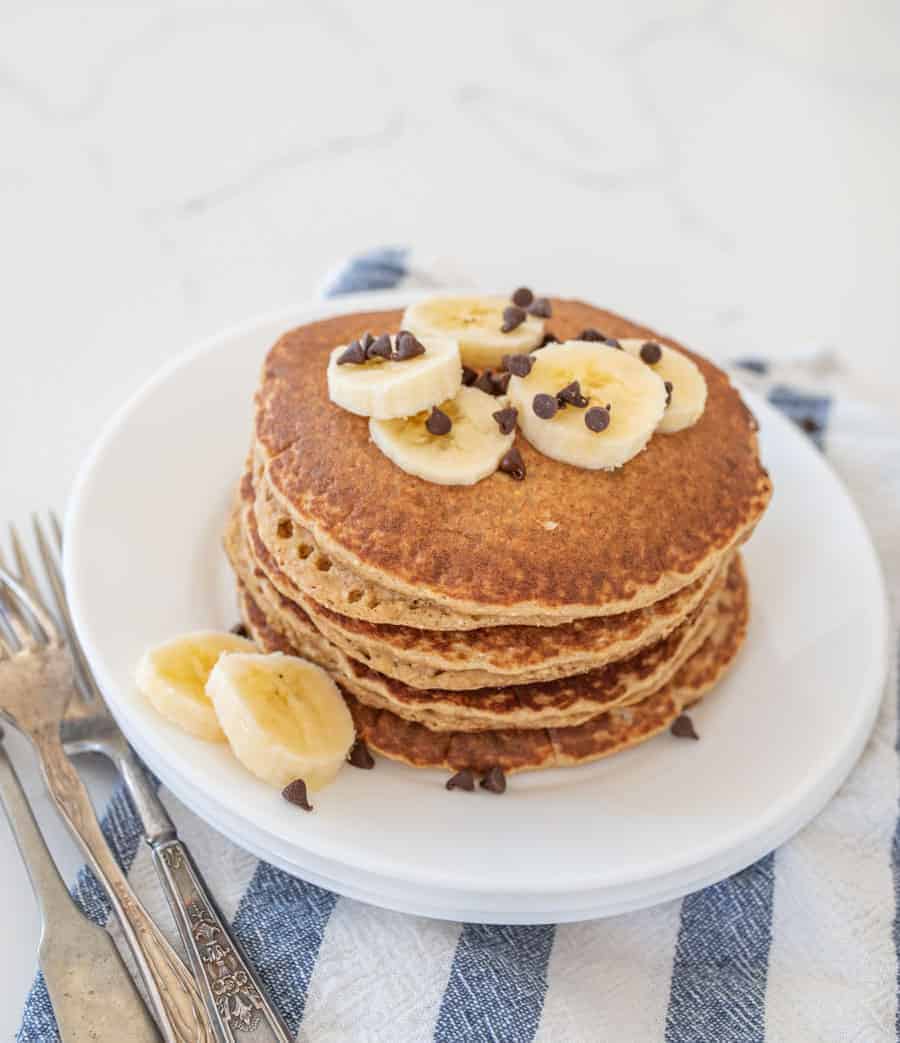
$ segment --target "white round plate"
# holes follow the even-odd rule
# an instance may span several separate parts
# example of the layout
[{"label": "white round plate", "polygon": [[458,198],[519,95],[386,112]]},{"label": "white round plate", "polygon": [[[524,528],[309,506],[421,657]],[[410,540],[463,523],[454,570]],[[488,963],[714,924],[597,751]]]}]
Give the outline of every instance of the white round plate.
[{"label": "white round plate", "polygon": [[858,758],[874,721],[886,671],[886,598],[877,560],[863,523],[840,483],[807,439],[761,400],[747,396],[759,420],[762,455],[776,486],[772,504],[746,551],[753,601],[750,633],[736,667],[716,692],[692,713],[702,741],[684,742],[666,735],[595,765],[514,776],[505,795],[446,793],[443,775],[381,760],[371,773],[345,768],[334,785],[316,795],[314,814],[303,814],[245,771],[224,748],[192,739],[160,719],[132,684],[135,664],[146,647],[182,631],[232,625],[237,618],[234,587],[219,543],[226,511],[248,447],[252,399],[263,355],[281,332],[296,324],[344,311],[405,305],[415,294],[382,293],[317,304],[254,322],[210,340],[162,371],[114,417],[82,468],[67,516],[65,574],[76,625],[112,711],[137,751],[177,796],[235,842],[285,869],[341,893],[399,910],[431,916],[490,922],[550,922],[610,915],[686,893],[748,865],[799,829],[826,803]]}]

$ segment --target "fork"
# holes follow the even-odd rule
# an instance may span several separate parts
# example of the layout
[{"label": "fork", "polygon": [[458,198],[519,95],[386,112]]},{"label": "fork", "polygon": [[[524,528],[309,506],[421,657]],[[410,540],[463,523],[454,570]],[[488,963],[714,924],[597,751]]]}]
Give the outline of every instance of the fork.
[{"label": "fork", "polygon": [[[67,753],[98,752],[110,758],[122,776],[142,826],[143,833],[206,1005],[217,1043],[234,1043],[238,1031],[248,1043],[290,1043],[292,1038],[236,940],[231,935],[184,842],[179,839],[175,826],[146,776],[143,766],[111,715],[91,671],[74,628],[53,544],[57,552],[62,552],[62,534],[55,514],[49,514],[49,525],[52,535],[49,539],[38,519],[33,517],[34,534],[44,569],[75,664],[76,689],[62,720],[62,737]],[[9,530],[18,568],[33,596],[39,591],[14,527]]]},{"label": "fork", "polygon": [[106,842],[83,783],[63,750],[59,726],[74,691],[73,664],[54,621],[39,601],[31,597],[22,583],[0,566],[0,717],[28,738],[38,756],[46,786],[60,814],[78,842],[97,879],[105,889],[146,986],[149,1001],[156,1014],[166,1043],[212,1043],[213,1038],[204,1004],[192,976],[138,900]]}]

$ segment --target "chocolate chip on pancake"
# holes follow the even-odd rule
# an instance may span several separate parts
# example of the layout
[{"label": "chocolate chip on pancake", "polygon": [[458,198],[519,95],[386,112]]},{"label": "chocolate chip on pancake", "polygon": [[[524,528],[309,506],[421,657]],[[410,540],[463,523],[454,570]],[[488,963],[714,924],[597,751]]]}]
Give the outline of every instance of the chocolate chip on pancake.
[{"label": "chocolate chip on pancake", "polygon": [[552,307],[550,302],[545,296],[534,300],[528,308],[528,312],[533,316],[541,318],[548,318],[552,316]]},{"label": "chocolate chip on pancake", "polygon": [[558,409],[558,405],[556,399],[551,395],[544,393],[535,394],[532,404],[533,411],[539,418],[549,420],[555,415]]},{"label": "chocolate chip on pancake", "polygon": [[352,341],[337,358],[337,365],[354,364],[363,364],[366,359],[365,350],[359,341]]},{"label": "chocolate chip on pancake", "polygon": [[505,308],[503,312],[503,322],[501,326],[501,332],[508,333],[524,323],[527,317],[525,310],[517,305],[510,305]]},{"label": "chocolate chip on pancake", "polygon": [[507,407],[492,414],[493,419],[497,422],[501,434],[508,435],[515,429],[518,413],[517,409],[513,407]]},{"label": "chocolate chip on pancake", "polygon": [[367,331],[358,339],[365,352],[368,352],[369,347],[371,346],[375,339],[370,331]]},{"label": "chocolate chip on pancake", "polygon": [[491,377],[492,381],[493,389],[492,393],[497,396],[506,394],[510,380],[511,374],[506,371],[501,373],[492,373]]},{"label": "chocolate chip on pancake", "polygon": [[512,294],[511,299],[514,304],[522,308],[528,308],[534,300],[534,294],[528,287],[520,287]]},{"label": "chocolate chip on pancake", "polygon": [[580,408],[585,408],[590,400],[581,393],[580,382],[576,380],[567,385],[557,393],[557,403],[562,403]]},{"label": "chocolate chip on pancake", "polygon": [[283,798],[289,802],[307,811],[312,811],[313,807],[308,800],[307,787],[304,780],[298,778],[287,785],[282,791]]},{"label": "chocolate chip on pancake", "polygon": [[250,634],[246,626],[243,622],[239,622],[230,628],[230,633],[240,637],[250,639]]},{"label": "chocolate chip on pancake", "polygon": [[538,346],[532,349],[532,352],[539,350],[549,344],[556,343],[560,343],[559,338],[551,332],[547,332]]},{"label": "chocolate chip on pancake", "polygon": [[587,410],[584,417],[584,421],[588,429],[596,433],[600,433],[608,427],[610,422],[610,413],[606,408],[597,406]]},{"label": "chocolate chip on pancake", "polygon": [[660,346],[654,342],[645,342],[640,349],[640,359],[649,365],[654,365],[658,363],[662,357],[662,350]]},{"label": "chocolate chip on pancake", "polygon": [[360,769],[367,770],[374,768],[375,762],[365,743],[361,740],[357,739],[354,743],[347,757],[348,764]]},{"label": "chocolate chip on pancake", "polygon": [[475,775],[472,769],[466,768],[458,772],[448,779],[445,785],[447,790],[461,789],[470,792],[474,790]]},{"label": "chocolate chip on pancake", "polygon": [[523,480],[526,475],[526,468],[520,452],[514,445],[502,458],[499,465],[499,470],[509,475],[516,480]]},{"label": "chocolate chip on pancake", "polygon": [[443,436],[449,433],[452,428],[452,421],[448,415],[436,407],[432,407],[432,411],[425,423],[426,428],[432,435],[439,436]]},{"label": "chocolate chip on pancake", "polygon": [[477,379],[478,375],[477,371],[466,365],[462,365],[462,384],[465,386],[470,386],[474,385]]},{"label": "chocolate chip on pancake", "polygon": [[402,331],[397,335],[396,342],[396,350],[394,356],[396,360],[402,361],[424,354],[426,349],[416,337],[407,331]]},{"label": "chocolate chip on pancake", "polygon": [[388,334],[382,334],[376,339],[371,339],[366,349],[366,354],[367,358],[379,357],[386,360],[392,358],[392,348],[391,339]]},{"label": "chocolate chip on pancake", "polygon": [[665,381],[664,385],[666,393],[666,407],[670,404],[674,387],[671,381]]},{"label": "chocolate chip on pancake", "polygon": [[492,377],[492,371],[488,369],[481,372],[474,382],[474,387],[490,395],[495,395],[494,383]]},{"label": "chocolate chip on pancake", "polygon": [[670,729],[672,735],[679,738],[688,738],[698,740],[699,736],[694,727],[691,718],[686,714],[680,714],[673,722]]},{"label": "chocolate chip on pancake", "polygon": [[591,342],[604,342],[606,338],[601,332],[593,328],[587,328],[580,333],[577,339],[582,341]]},{"label": "chocolate chip on pancake", "polygon": [[607,337],[603,341],[609,346],[622,350],[620,342],[615,338]]},{"label": "chocolate chip on pancake", "polygon": [[491,768],[483,778],[480,783],[481,788],[493,793],[502,794],[506,791],[506,777],[501,768],[496,766]]},{"label": "chocolate chip on pancake", "polygon": [[518,377],[527,377],[532,369],[535,360],[528,354],[519,354],[515,355],[504,355],[502,361],[504,369],[509,373]]}]

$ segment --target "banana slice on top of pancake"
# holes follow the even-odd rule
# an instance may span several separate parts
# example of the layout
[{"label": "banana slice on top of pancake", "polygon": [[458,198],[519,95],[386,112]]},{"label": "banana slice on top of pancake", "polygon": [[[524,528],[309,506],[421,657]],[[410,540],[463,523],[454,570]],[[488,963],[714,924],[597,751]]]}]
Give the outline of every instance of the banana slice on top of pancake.
[{"label": "banana slice on top of pancake", "polygon": [[267,654],[236,654],[224,656],[217,662],[209,677],[207,689],[222,728],[236,757],[252,774],[280,789],[301,778],[309,790],[316,790],[332,781],[341,767],[355,739],[353,722],[343,698],[331,677],[320,667],[304,659],[277,653]]},{"label": "banana slice on top of pancake", "polygon": [[505,397],[495,397],[473,387],[462,386],[454,396],[440,405],[404,419],[370,420],[370,435],[376,446],[394,463],[404,471],[430,482],[447,485],[472,485],[493,473],[514,442],[516,417]]},{"label": "banana slice on top of pancake", "polygon": [[[402,325],[422,340],[437,336],[450,337],[458,342],[463,363],[475,368],[499,367],[504,355],[528,352],[542,343],[544,332],[544,319],[507,298],[488,296],[440,296],[426,299],[409,306],[404,313]],[[528,306],[534,308],[537,301]]]},{"label": "banana slice on top of pancake", "polygon": [[367,334],[348,345],[340,345],[331,352],[327,373],[329,396],[333,403],[354,414],[381,419],[411,416],[428,407],[453,397],[463,380],[458,342],[447,336],[430,336],[419,340],[406,330],[395,336],[384,334],[377,338]]},{"label": "banana slice on top of pancake", "polygon": [[550,345],[531,356],[530,370],[523,376],[512,375],[508,390],[511,401],[518,411],[518,423],[527,440],[541,453],[555,460],[588,469],[614,469],[620,467],[644,448],[664,416],[667,394],[663,379],[648,365],[617,347],[585,340]]},{"label": "banana slice on top of pancake", "polygon": [[669,399],[666,411],[657,429],[660,433],[674,433],[695,424],[704,411],[707,394],[707,385],[702,373],[695,363],[680,351],[657,342],[637,338],[629,338],[620,340],[621,347],[632,356],[640,359],[654,371],[666,384]]}]

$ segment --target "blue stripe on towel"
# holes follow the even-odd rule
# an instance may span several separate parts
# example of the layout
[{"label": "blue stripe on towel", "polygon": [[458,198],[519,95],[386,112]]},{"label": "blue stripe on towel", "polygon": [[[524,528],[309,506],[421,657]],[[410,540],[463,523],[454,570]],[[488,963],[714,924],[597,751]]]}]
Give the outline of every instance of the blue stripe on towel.
[{"label": "blue stripe on towel", "polygon": [[554,926],[505,926],[466,924],[460,935],[433,1037],[436,1043],[530,1043],[537,1031],[547,987],[547,971],[555,930]]},{"label": "blue stripe on towel", "polygon": [[293,877],[264,862],[260,862],[238,908],[233,924],[234,933],[241,943],[292,1033],[296,1033],[303,1016],[308,988],[328,921],[337,901],[335,894]]},{"label": "blue stripe on towel", "polygon": [[762,1043],[765,1035],[765,998],[771,937],[772,903],[774,888],[774,852],[734,876],[683,899],[681,921],[674,960],[665,1038],[668,1043]]},{"label": "blue stripe on towel", "polygon": [[409,252],[406,248],[386,247],[369,251],[351,258],[330,280],[324,290],[324,295],[330,297],[357,292],[395,288],[407,274],[406,260]]},{"label": "blue stripe on towel", "polygon": [[744,357],[733,362],[733,365],[737,367],[761,376],[765,376],[770,366],[766,360],[756,357]]}]

